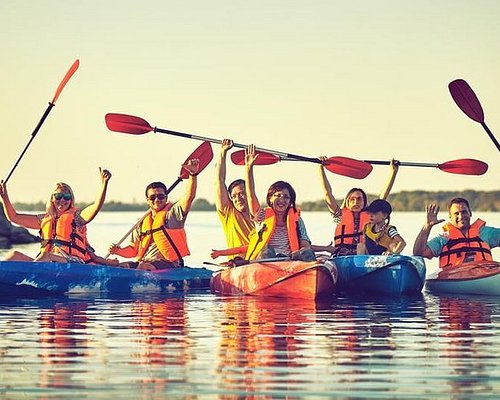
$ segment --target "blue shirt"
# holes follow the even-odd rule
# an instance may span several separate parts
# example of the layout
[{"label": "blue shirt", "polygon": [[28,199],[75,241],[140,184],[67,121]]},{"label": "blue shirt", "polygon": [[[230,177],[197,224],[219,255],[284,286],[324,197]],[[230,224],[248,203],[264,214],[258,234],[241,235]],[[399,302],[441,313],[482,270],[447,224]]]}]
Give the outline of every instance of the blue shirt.
[{"label": "blue shirt", "polygon": [[[496,228],[487,226],[483,226],[479,231],[479,235],[480,239],[487,243],[491,249],[495,248],[500,246],[500,228]],[[427,245],[430,249],[435,257],[439,256],[444,246],[448,240],[448,236],[445,232],[427,242]]]}]

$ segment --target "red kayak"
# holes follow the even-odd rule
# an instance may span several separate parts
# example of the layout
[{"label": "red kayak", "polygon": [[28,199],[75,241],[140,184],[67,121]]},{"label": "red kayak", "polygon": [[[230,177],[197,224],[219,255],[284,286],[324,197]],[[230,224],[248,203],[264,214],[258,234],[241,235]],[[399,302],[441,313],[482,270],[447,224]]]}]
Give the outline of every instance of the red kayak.
[{"label": "red kayak", "polygon": [[210,285],[213,292],[224,295],[239,295],[268,296],[289,298],[310,299],[332,296],[334,292],[337,279],[337,270],[329,261],[321,261],[307,262],[286,260],[288,261],[252,262],[245,265],[228,268],[214,273],[211,280]]},{"label": "red kayak", "polygon": [[479,261],[462,264],[458,266],[448,267],[440,271],[434,276],[429,277],[426,281],[426,287],[433,292],[440,293],[474,294],[493,295],[500,295],[500,263],[495,261]]}]

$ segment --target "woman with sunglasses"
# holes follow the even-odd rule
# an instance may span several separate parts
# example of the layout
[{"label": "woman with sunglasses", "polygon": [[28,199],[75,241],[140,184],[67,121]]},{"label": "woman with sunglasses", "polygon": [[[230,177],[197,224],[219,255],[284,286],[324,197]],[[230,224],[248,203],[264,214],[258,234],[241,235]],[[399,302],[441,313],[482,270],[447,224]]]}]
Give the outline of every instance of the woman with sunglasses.
[{"label": "woman with sunglasses", "polygon": [[8,254],[5,260],[18,261],[91,262],[94,255],[87,241],[86,224],[93,220],[103,205],[111,173],[107,170],[99,168],[101,183],[95,202],[81,210],[75,207],[75,201],[73,192],[70,186],[61,182],[57,184],[48,201],[45,214],[36,214],[18,213],[13,206],[9,198],[6,184],[2,181],[0,185],[0,194],[3,204],[5,215],[11,222],[29,229],[36,229],[40,231],[41,241],[41,249],[39,254],[35,259],[15,250]]}]

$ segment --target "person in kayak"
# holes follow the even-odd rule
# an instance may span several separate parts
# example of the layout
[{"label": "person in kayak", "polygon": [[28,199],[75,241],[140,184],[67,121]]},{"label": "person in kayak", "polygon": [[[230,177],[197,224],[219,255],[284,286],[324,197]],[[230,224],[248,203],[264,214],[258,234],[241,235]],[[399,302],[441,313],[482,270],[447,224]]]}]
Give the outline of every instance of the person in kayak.
[{"label": "person in kayak", "polygon": [[107,169],[100,170],[101,184],[95,202],[81,210],[75,207],[75,200],[73,192],[70,186],[61,182],[57,184],[48,201],[45,214],[36,214],[18,213],[13,206],[9,198],[6,184],[2,181],[0,185],[0,195],[2,199],[5,214],[11,222],[25,227],[29,229],[39,229],[41,239],[41,249],[39,254],[34,258],[16,250],[9,253],[4,260],[17,261],[29,261],[78,262],[91,262],[94,255],[90,253],[86,231],[86,225],[93,220],[104,204],[107,188],[111,174]]},{"label": "person in kayak", "polygon": [[435,203],[431,203],[426,206],[426,220],[414,243],[413,251],[414,255],[428,258],[439,257],[440,268],[459,265],[470,262],[484,260],[492,261],[491,249],[500,246],[500,228],[486,226],[485,222],[479,219],[471,224],[472,213],[468,200],[458,197],[452,199],[448,206],[449,221],[443,227],[443,233],[428,241],[428,237],[433,226],[446,221],[438,218],[439,206]]},{"label": "person in kayak", "polygon": [[[357,188],[350,189],[345,197],[341,207],[336,201],[323,164],[320,164],[319,170],[321,183],[324,193],[324,197],[329,211],[334,219],[336,226],[333,243],[326,246],[313,246],[314,251],[329,251],[333,256],[350,255],[357,254],[357,245],[363,241],[363,229],[365,225],[370,222],[370,216],[365,210],[367,204],[367,196],[364,190]],[[386,200],[392,188],[399,168],[397,160],[391,160],[391,172],[388,180],[379,198]],[[324,162],[328,159],[323,156],[319,159]]]},{"label": "person in kayak", "polygon": [[136,258],[135,262],[124,262],[119,266],[148,270],[182,267],[184,264],[183,257],[190,254],[184,227],[186,219],[196,194],[197,184],[197,176],[199,169],[199,159],[191,159],[183,167],[190,173],[184,196],[173,204],[168,202],[166,185],[161,182],[152,182],[146,188],[145,193],[150,212],[139,225],[133,234],[131,243],[124,248],[114,244],[109,245],[109,253],[126,258]]},{"label": "person in kayak", "polygon": [[[218,161],[215,168],[216,176],[215,182],[216,198],[215,202],[217,213],[222,225],[226,239],[227,246],[230,248],[242,247],[242,252],[228,257],[231,259],[235,257],[244,257],[245,253],[244,248],[249,244],[249,235],[253,227],[253,223],[249,212],[245,188],[245,181],[241,179],[234,180],[227,188],[225,183],[226,177],[226,159],[227,153],[233,146],[233,141],[229,139],[224,139],[221,145],[221,149]],[[212,256],[219,256],[218,250],[213,250]]]},{"label": "person in kayak", "polygon": [[289,183],[282,181],[277,181],[269,187],[266,198],[268,206],[264,208],[261,207],[255,192],[255,186],[253,172],[254,163],[257,158],[254,145],[249,145],[246,149],[245,156],[246,190],[250,211],[255,224],[254,230],[250,236],[250,241],[246,252],[245,259],[271,258],[283,256],[306,261],[312,261],[316,259],[303,221],[300,215],[300,210],[295,206],[296,192]]},{"label": "person in kayak", "polygon": [[392,210],[390,203],[382,199],[376,199],[370,203],[370,205],[363,210],[368,213],[370,217],[370,222],[365,225],[363,229],[364,240],[357,245],[357,255],[367,254],[372,255],[385,255],[400,254],[406,245],[406,243],[397,230],[395,226],[389,224]]}]

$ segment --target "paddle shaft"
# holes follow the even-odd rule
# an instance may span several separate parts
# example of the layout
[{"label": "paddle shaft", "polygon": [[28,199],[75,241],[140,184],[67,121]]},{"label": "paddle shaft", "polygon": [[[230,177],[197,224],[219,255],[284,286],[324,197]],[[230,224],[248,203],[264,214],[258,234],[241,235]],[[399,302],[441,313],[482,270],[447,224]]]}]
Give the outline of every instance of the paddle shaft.
[{"label": "paddle shaft", "polygon": [[482,122],[480,122],[482,126],[488,135],[495,145],[498,151],[500,151],[500,144],[495,137],[489,128],[484,121]]},{"label": "paddle shaft", "polygon": [[[141,224],[146,217],[150,214],[151,210],[148,209],[144,215],[138,220],[116,244],[116,246],[120,246],[131,233]],[[178,177],[174,183],[167,189],[166,194],[167,196],[182,180],[182,178]],[[105,256],[104,258],[108,258],[111,254],[108,252]]]},{"label": "paddle shaft", "polygon": [[[210,143],[222,144],[222,140],[200,136],[192,134],[185,133],[164,129],[155,127],[153,132],[158,132],[172,135],[176,136],[198,140],[212,142]],[[273,150],[266,149],[258,147],[255,147],[255,150],[265,152],[272,153],[281,157],[297,160],[316,163],[321,164],[321,162],[318,158],[314,158],[288,153],[281,152]],[[233,146],[242,149],[246,149],[247,145],[239,143],[233,143]]]},{"label": "paddle shaft", "polygon": [[45,120],[49,114],[51,110],[51,109],[56,105],[50,102],[49,103],[49,104],[43,115],[32,133],[30,139],[21,153],[13,167],[8,175],[4,181],[4,183],[7,183],[12,175],[14,171],[17,167],[20,161],[24,155],[34,139]]}]

